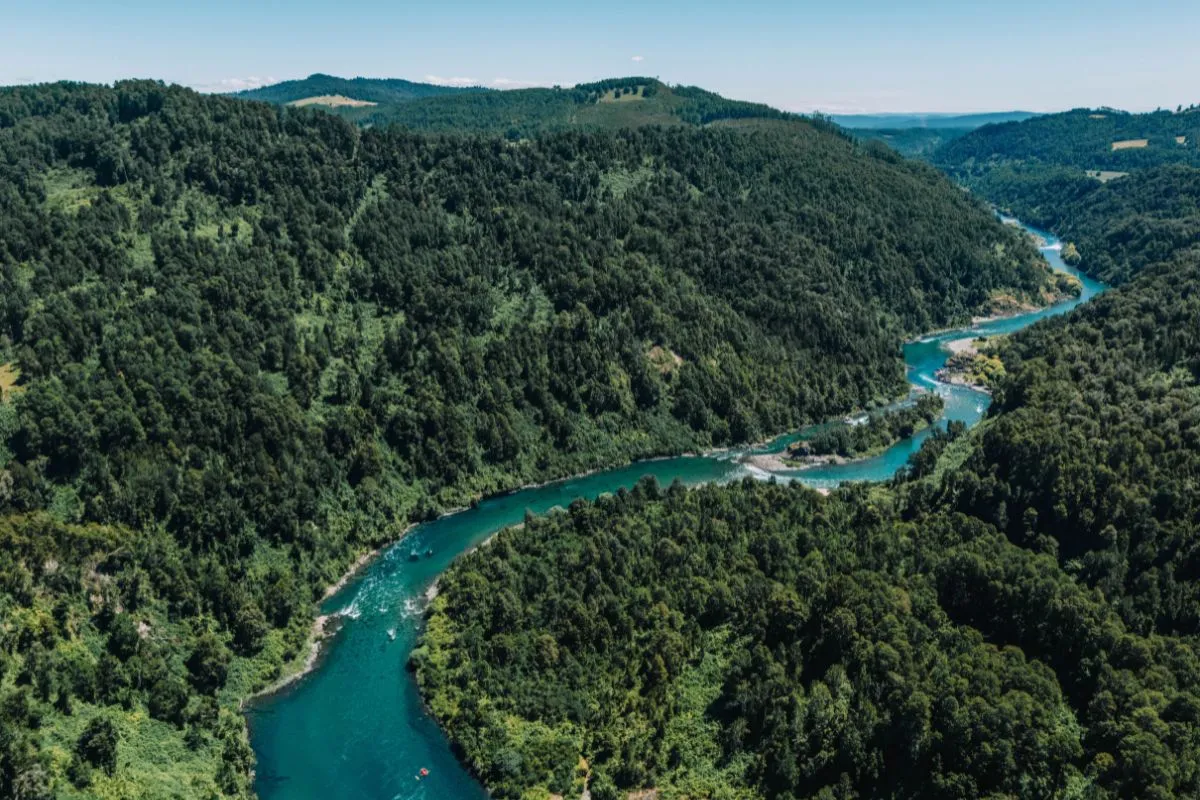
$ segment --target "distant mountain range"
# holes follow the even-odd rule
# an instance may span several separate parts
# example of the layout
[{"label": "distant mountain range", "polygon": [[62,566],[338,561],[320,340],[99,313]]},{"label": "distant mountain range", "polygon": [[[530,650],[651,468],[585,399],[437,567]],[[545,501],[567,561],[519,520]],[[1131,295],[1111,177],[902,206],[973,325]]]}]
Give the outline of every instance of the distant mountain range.
[{"label": "distant mountain range", "polygon": [[731,100],[698,87],[670,86],[650,77],[623,77],[570,87],[534,88],[499,91],[478,87],[448,87],[399,79],[342,78],[317,73],[307,78],[236,93],[235,97],[284,105],[311,105],[323,108],[363,126],[398,124],[418,130],[501,134],[515,139],[552,131],[575,129],[593,130],[659,125],[700,125],[737,120],[779,120],[800,118],[763,104]]},{"label": "distant mountain range", "polygon": [[258,100],[275,104],[303,104],[307,101],[328,106],[348,105],[334,101],[321,103],[322,99],[341,98],[356,101],[361,105],[369,104],[373,105],[401,103],[423,98],[461,93],[490,91],[481,87],[452,87],[393,78],[372,78],[358,77],[350,79],[317,73],[303,79],[291,80],[254,89],[237,92],[232,96],[247,99]]},{"label": "distant mountain range", "polygon": [[[452,87],[393,78],[344,78],[318,73],[305,78],[235,93],[235,97],[285,105],[314,105],[363,125],[398,123],[415,129],[498,133],[519,137],[552,130],[627,127],[649,124],[703,124],[732,119],[777,119],[797,116],[761,104],[730,100],[703,89],[667,85],[650,77],[628,77],[565,88],[533,88],[501,91],[480,87]],[[855,131],[860,138],[880,138],[906,155],[923,156],[957,136],[987,124],[1025,120],[1036,115],[1024,110],[963,115],[926,113],[827,116],[836,124]],[[890,134],[907,130],[898,137]]]},{"label": "distant mountain range", "polygon": [[843,115],[826,115],[829,119],[844,127],[852,129],[895,129],[918,128],[943,129],[973,129],[989,124],[1006,122],[1021,121],[1037,116],[1035,112],[1019,111],[1006,111],[969,114],[917,113],[859,114]]}]

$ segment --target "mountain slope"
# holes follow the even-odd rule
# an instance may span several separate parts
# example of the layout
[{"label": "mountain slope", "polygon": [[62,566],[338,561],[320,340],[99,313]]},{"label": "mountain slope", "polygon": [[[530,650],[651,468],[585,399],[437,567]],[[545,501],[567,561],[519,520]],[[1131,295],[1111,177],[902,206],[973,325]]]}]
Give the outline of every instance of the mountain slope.
[{"label": "mountain slope", "polygon": [[[398,128],[360,130],[331,114],[201,95],[149,81],[109,87],[63,84],[0,90],[0,604],[4,620],[0,674],[0,796],[107,796],[133,784],[149,796],[242,796],[252,764],[237,703],[306,654],[316,597],[362,551],[396,538],[409,523],[491,492],[635,458],[751,439],[892,397],[905,388],[899,342],[914,333],[964,320],[1002,294],[1039,300],[1049,274],[1031,245],[930,169],[864,150],[825,127],[794,121],[550,134],[530,141],[418,134]],[[671,91],[700,122],[714,95]]]},{"label": "mountain slope", "polygon": [[906,157],[927,160],[947,143],[970,132],[971,128],[936,128],[914,127],[912,128],[872,128],[850,129],[850,133],[857,139],[865,142],[878,141]]},{"label": "mountain slope", "polygon": [[1000,164],[1016,164],[1073,167],[1082,170],[1129,170],[1174,163],[1200,166],[1200,108],[1167,112],[1136,114],[1109,109],[1079,109],[1064,113],[1039,116],[1025,121],[986,126],[944,145],[933,157],[933,161],[957,176],[967,178]]},{"label": "mountain slope", "polygon": [[975,189],[1034,225],[1053,231],[1067,243],[1068,253],[1081,269],[1111,284],[1125,283],[1145,267],[1167,260],[1175,253],[1200,244],[1200,169],[1184,166],[1165,166],[1134,171],[1123,177],[1102,181],[1076,170],[1061,168],[995,168],[974,182]]},{"label": "mountain slope", "polygon": [[336,105],[320,106],[364,127],[397,124],[416,130],[443,132],[497,134],[513,139],[566,130],[604,130],[653,125],[681,125],[698,126],[721,120],[750,118],[779,119],[794,117],[765,105],[732,100],[695,87],[671,87],[648,77],[617,78],[566,88],[537,88],[496,91],[477,89],[453,89],[395,80],[357,79],[353,81],[316,76],[306,81],[240,93],[239,97],[287,103],[318,96],[340,97],[373,102],[372,106]]}]

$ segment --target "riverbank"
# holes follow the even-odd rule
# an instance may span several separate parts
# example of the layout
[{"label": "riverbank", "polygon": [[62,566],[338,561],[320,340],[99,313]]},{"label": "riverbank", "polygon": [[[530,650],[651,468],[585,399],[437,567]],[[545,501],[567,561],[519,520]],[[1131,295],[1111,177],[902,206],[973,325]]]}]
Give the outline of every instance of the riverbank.
[{"label": "riverbank", "polygon": [[991,339],[984,337],[966,337],[943,343],[943,348],[951,354],[944,365],[935,372],[935,379],[945,384],[960,386],[989,395],[992,395],[993,387],[1004,377],[1005,369],[1002,361],[986,348]]},{"label": "riverbank", "polygon": [[[268,685],[245,696],[238,703],[243,710],[255,701],[267,698],[295,684],[319,667],[328,644],[338,632],[340,613],[319,614],[314,618],[307,641],[300,654],[284,665],[282,675]],[[585,480],[600,474],[631,467],[635,464],[651,465],[681,458],[717,458],[749,447],[743,446],[713,448],[701,451],[690,451],[674,455],[659,455],[585,470],[562,477],[526,484],[489,495],[477,495],[469,505],[455,507],[439,515],[436,521],[443,521],[468,511],[480,503],[544,489],[573,481]],[[363,553],[354,560],[337,580],[322,591],[321,602],[326,602],[344,589],[370,567],[377,558],[388,549],[399,546],[413,530],[426,523],[414,523],[405,528],[394,540]],[[520,525],[515,523],[500,527],[476,547],[489,544],[501,530]],[[768,444],[797,431],[789,431],[767,438],[763,444]],[[428,589],[434,593],[427,600],[437,595],[436,580]],[[829,490],[818,490],[827,495]]]},{"label": "riverbank", "polygon": [[[302,653],[283,665],[281,676],[262,688],[252,692],[239,700],[239,708],[244,710],[254,702],[278,693],[304,678],[318,667],[327,644],[338,633],[336,623],[343,615],[339,612],[315,615]],[[710,450],[703,453],[687,453],[680,456],[659,456],[586,470],[563,477],[524,485],[488,496],[480,495],[473,498],[471,505],[453,507],[438,515],[435,521],[449,518],[470,510],[473,505],[491,498],[498,498],[540,489],[560,483],[583,479],[604,472],[629,466],[635,463],[646,463],[681,457],[706,455]],[[385,551],[401,544],[411,532],[424,523],[411,523],[396,538],[383,545],[371,549],[358,556],[334,583],[327,586],[322,593],[320,603],[326,602],[347,587]],[[501,530],[497,531],[479,546],[489,544]],[[433,593],[428,599],[432,600],[437,591],[436,581],[430,588]]]},{"label": "riverbank", "polygon": [[238,706],[243,710],[256,699],[264,698],[279,692],[311,673],[317,666],[321,656],[323,642],[335,632],[328,629],[329,622],[340,615],[321,614],[316,617],[312,623],[307,641],[304,660],[296,670],[289,672],[285,670],[285,674],[267,686],[241,699]]},{"label": "riverbank", "polygon": [[[239,707],[243,709],[255,700],[266,697],[281,691],[311,673],[318,665],[325,642],[336,634],[336,629],[331,629],[330,624],[341,617],[339,613],[319,614],[314,618],[303,650],[304,656],[302,660],[294,659],[284,665],[281,676],[263,688],[255,691],[239,700]],[[336,581],[325,588],[321,601],[326,601],[344,588],[381,554],[385,548],[400,542],[417,524],[409,524],[393,542],[384,546],[371,549],[357,557]]]}]

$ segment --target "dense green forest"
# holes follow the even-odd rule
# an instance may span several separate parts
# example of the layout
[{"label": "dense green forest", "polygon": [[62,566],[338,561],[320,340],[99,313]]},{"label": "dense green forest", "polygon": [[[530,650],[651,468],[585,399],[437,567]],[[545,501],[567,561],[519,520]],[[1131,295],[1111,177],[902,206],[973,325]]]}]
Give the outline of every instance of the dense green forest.
[{"label": "dense green forest", "polygon": [[[409,524],[489,492],[641,457],[748,440],[888,400],[905,388],[899,343],[906,335],[963,321],[1001,295],[1041,300],[1048,273],[1031,245],[937,173],[804,121],[769,120],[702,130],[682,126],[552,133],[531,141],[420,134],[393,127],[362,130],[331,114],[197,94],[148,81],[111,87],[63,84],[0,90],[0,727],[0,797],[241,796],[252,762],[237,701],[273,679],[305,648],[316,596],[364,549],[396,538]],[[696,121],[704,121],[710,95],[674,89]]]},{"label": "dense green forest", "polygon": [[1173,164],[1200,166],[1200,107],[1180,108],[1176,110],[1137,114],[1110,109],[1078,109],[1063,113],[1038,116],[1024,121],[988,125],[947,143],[932,155],[932,161],[960,179],[968,180],[999,165],[1065,166],[1083,170],[1124,171]]},{"label": "dense green forest", "polygon": [[912,437],[915,433],[928,427],[941,417],[944,407],[944,400],[937,393],[927,393],[918,397],[914,403],[897,408],[873,412],[862,422],[835,424],[820,431],[811,437],[797,442],[788,448],[788,458],[803,459],[813,456],[838,456],[844,458],[859,458],[880,452],[898,441]]},{"label": "dense green forest", "polygon": [[1063,253],[1083,270],[1109,283],[1122,284],[1146,266],[1167,260],[1173,253],[1200,243],[1200,169],[1183,166],[1165,166],[1132,172],[1128,175],[1103,182],[1077,170],[1065,168],[1023,168],[1001,167],[991,171],[974,183],[976,191],[1008,209],[1028,223],[1052,230],[1069,244]]},{"label": "dense green forest", "polygon": [[[361,87],[349,80],[315,76],[295,86],[284,84],[238,95],[275,102],[288,102],[317,95],[334,94],[379,103],[371,107],[343,106],[327,110],[365,127],[394,124],[420,131],[490,134],[517,140],[535,135],[570,130],[609,130],[652,125],[684,125],[696,127],[723,121],[751,119],[764,120],[799,119],[763,104],[732,100],[696,87],[670,86],[650,77],[617,78],[572,87],[535,88],[498,91],[471,89],[448,90],[443,87],[399,81],[363,79]],[[834,129],[819,119],[809,123]],[[387,94],[397,90],[395,99]]]},{"label": "dense green forest", "polygon": [[1193,797],[1200,793],[1200,538],[1200,251],[1190,249],[1143,270],[1135,279],[1067,315],[1012,336],[998,345],[1007,369],[988,419],[966,436],[959,425],[935,437],[891,487],[847,486],[826,498],[802,487],[747,482],[689,491],[646,484],[509,530],[447,572],[413,663],[424,694],[467,761],[498,797],[539,796],[534,789],[575,796],[585,779],[595,800],[653,787],[660,797],[764,798]]}]

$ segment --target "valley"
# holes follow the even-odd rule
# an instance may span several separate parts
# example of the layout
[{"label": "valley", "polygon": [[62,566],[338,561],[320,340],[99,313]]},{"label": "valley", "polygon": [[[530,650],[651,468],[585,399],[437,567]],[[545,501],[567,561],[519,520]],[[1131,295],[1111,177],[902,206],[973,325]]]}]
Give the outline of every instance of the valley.
[{"label": "valley", "polygon": [[[216,79],[205,92],[157,80],[27,82],[0,88],[0,797],[27,800],[442,798],[720,800],[1193,797],[1200,792],[1200,114],[1194,105],[1130,113],[1107,107],[1043,113],[805,115],[789,108],[895,108],[912,88],[834,91],[856,68],[808,82],[753,78],[731,96],[657,75],[663,64],[649,48],[620,58],[643,75],[577,67],[584,81],[539,84],[534,74],[433,68],[401,78]],[[596,58],[609,21],[625,32],[653,15],[588,21],[564,63]],[[1043,82],[992,107],[1038,109]],[[980,108],[972,98],[926,97],[930,108]],[[455,29],[481,31],[482,10],[453,19]],[[502,39],[490,28],[472,47],[485,51]],[[721,59],[697,37],[687,52]],[[436,42],[415,17],[405,32]]]},{"label": "valley", "polygon": [[[419,790],[440,796],[485,797],[474,778],[462,768],[434,719],[430,717],[405,666],[421,635],[431,587],[460,554],[472,550],[506,527],[524,521],[528,513],[541,514],[570,507],[575,501],[630,490],[648,475],[665,487],[677,481],[687,486],[721,485],[753,475],[761,480],[769,475],[741,463],[744,457],[783,452],[787,445],[814,432],[807,430],[775,438],[767,446],[645,462],[485,500],[474,507],[418,527],[372,562],[346,589],[326,601],[322,611],[343,618],[317,672],[279,694],[257,701],[249,710],[252,738],[258,758],[257,791],[260,797],[280,800],[405,795],[412,787],[414,773],[423,766],[431,771]],[[911,388],[937,392],[946,399],[945,420],[968,426],[978,423],[991,400],[986,394],[963,387],[940,384],[934,376],[948,355],[943,346],[965,334],[998,335],[1014,332],[1036,321],[1067,312],[1095,296],[1104,287],[1081,275],[1086,290],[1079,298],[1032,313],[995,320],[970,328],[943,332],[905,345],[905,356]],[[928,428],[872,458],[774,473],[777,478],[827,490],[852,481],[886,481],[905,466],[933,430]],[[1078,275],[1060,261],[1052,236],[1044,251],[1054,269]],[[422,553],[432,548],[431,557],[411,560],[410,553]]]}]

